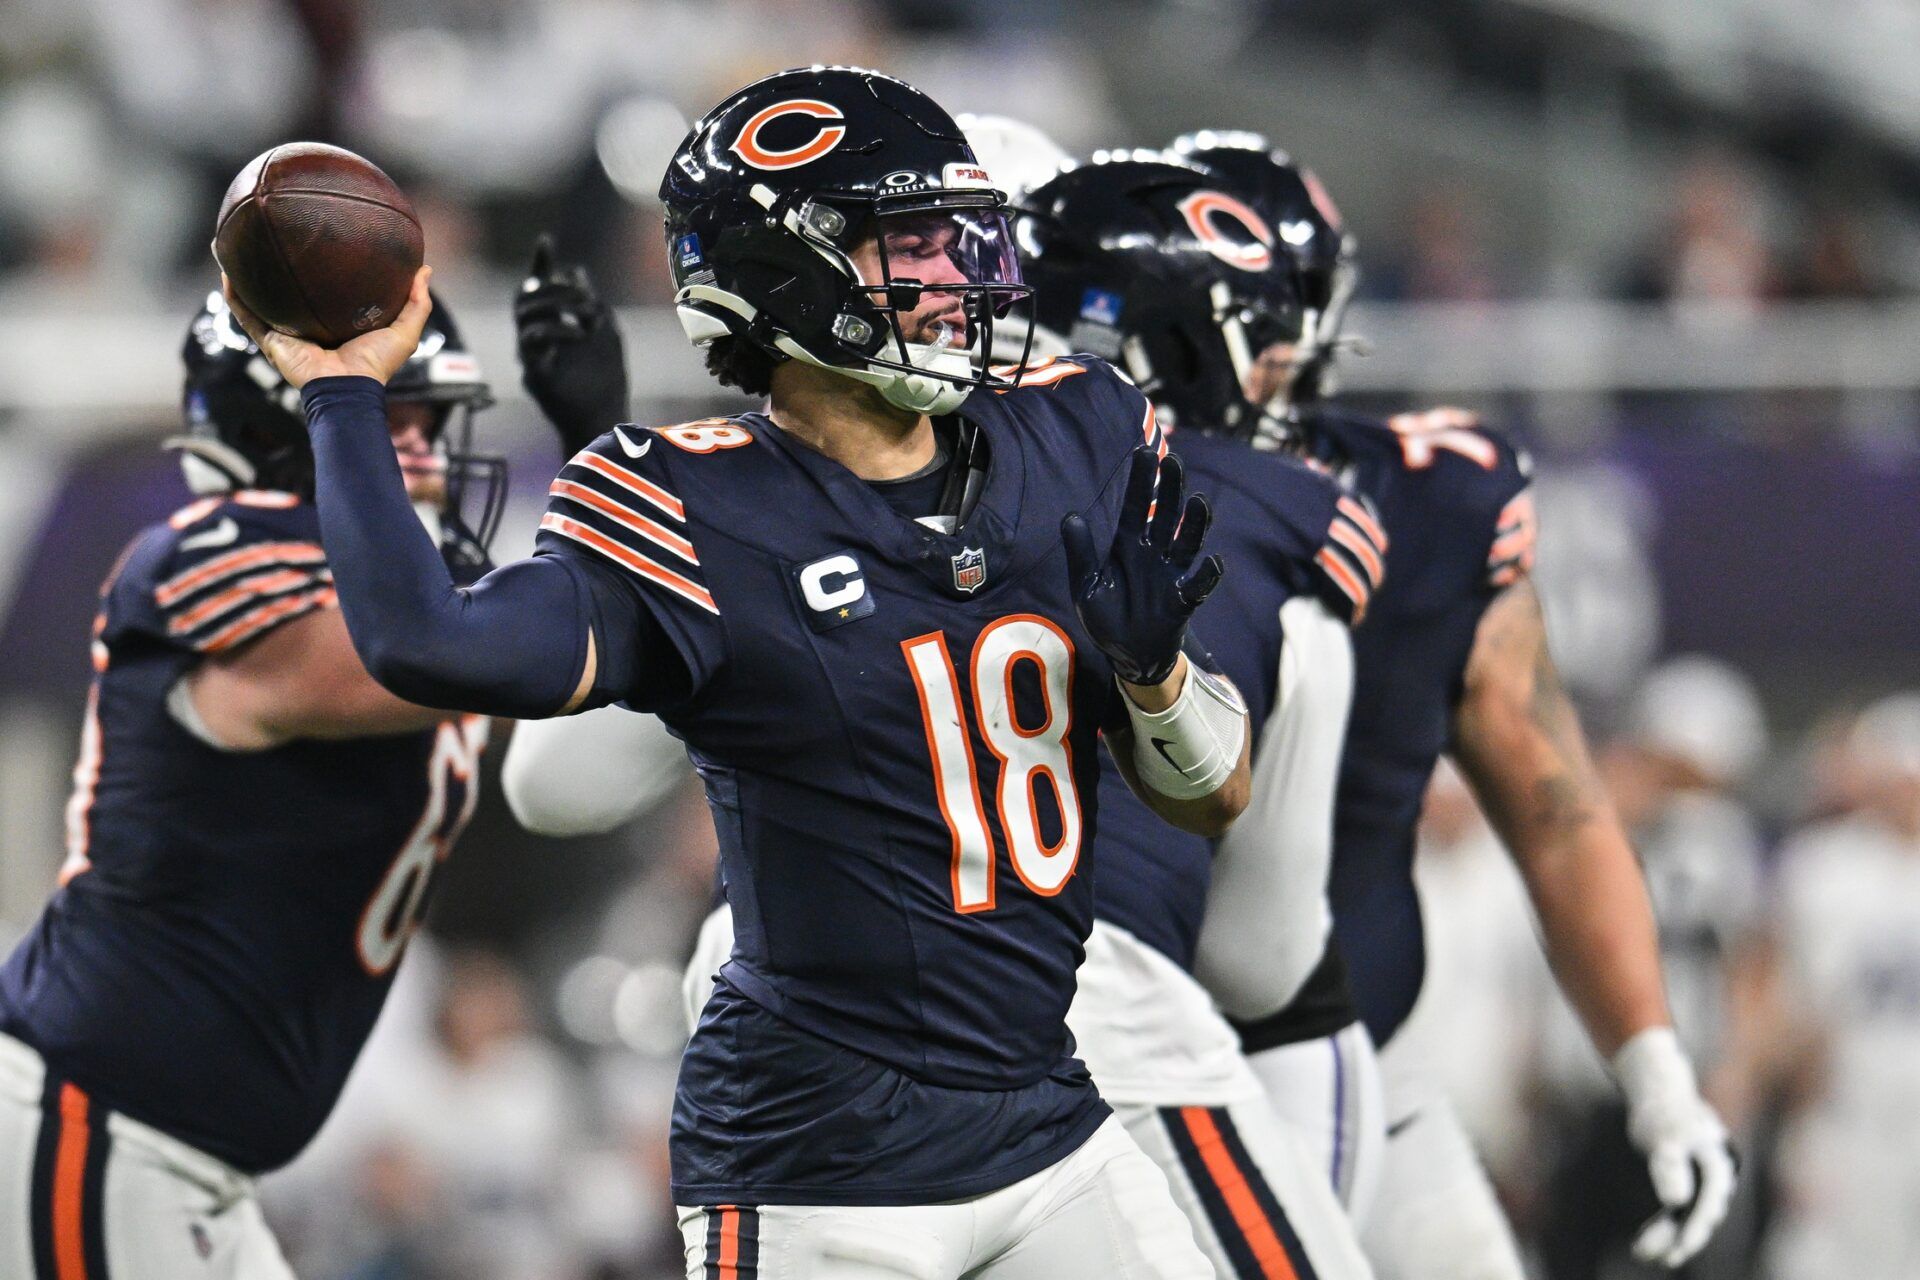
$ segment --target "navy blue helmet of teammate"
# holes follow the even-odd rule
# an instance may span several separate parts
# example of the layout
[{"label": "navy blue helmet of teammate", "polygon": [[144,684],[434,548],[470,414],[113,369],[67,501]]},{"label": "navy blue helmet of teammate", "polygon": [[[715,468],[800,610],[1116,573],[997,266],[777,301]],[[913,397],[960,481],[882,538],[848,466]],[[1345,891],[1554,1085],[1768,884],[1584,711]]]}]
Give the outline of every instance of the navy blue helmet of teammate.
[{"label": "navy blue helmet of teammate", "polygon": [[1060,173],[1025,196],[1016,231],[1035,298],[1035,322],[1074,349],[1099,353],[1123,367],[1174,428],[1252,435],[1263,407],[1247,394],[1264,350],[1300,337],[1303,312],[1299,282],[1269,223],[1239,188],[1208,170],[1159,153],[1099,153],[1088,163]]},{"label": "navy blue helmet of teammate", "polygon": [[[164,442],[179,453],[189,486],[200,495],[239,489],[269,489],[312,498],[314,464],[298,394],[239,326],[220,292],[211,292],[189,325],[181,353],[185,371],[182,400],[185,431]],[[472,449],[473,416],[494,403],[494,397],[445,302],[436,297],[417,350],[387,386],[389,403],[432,405],[426,441],[445,468],[446,494],[441,513],[461,541],[483,552],[497,527],[505,499],[505,460]]]},{"label": "navy blue helmet of teammate", "polygon": [[[710,350],[709,365],[726,382],[763,394],[765,374],[742,373],[736,339],[770,362],[799,359],[873,385],[895,406],[915,412],[951,413],[974,388],[1013,385],[989,367],[994,322],[1026,294],[1003,212],[1004,202],[951,117],[927,96],[892,77],[860,69],[815,66],[765,77],[730,96],[699,121],[673,157],[660,189],[679,316],[691,341]],[[878,263],[857,262],[869,238],[877,240]]]},{"label": "navy blue helmet of teammate", "polygon": [[1274,408],[1284,411],[1292,404],[1310,403],[1332,393],[1332,365],[1342,343],[1345,313],[1358,281],[1357,244],[1319,178],[1260,134],[1241,130],[1202,130],[1182,135],[1170,144],[1171,151],[1233,182],[1274,229],[1298,268],[1305,307],[1301,336],[1293,358],[1291,375]]}]

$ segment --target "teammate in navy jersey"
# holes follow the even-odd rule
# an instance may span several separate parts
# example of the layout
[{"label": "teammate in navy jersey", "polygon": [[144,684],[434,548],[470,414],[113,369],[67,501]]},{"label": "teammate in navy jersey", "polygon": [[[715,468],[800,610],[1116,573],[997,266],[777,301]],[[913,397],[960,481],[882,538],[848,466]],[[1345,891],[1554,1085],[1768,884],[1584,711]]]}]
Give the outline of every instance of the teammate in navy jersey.
[{"label": "teammate in navy jersey", "polygon": [[772,401],[769,412],[650,430],[617,428],[574,457],[555,480],[537,554],[458,589],[408,520],[393,467],[373,438],[385,379],[425,311],[425,273],[396,324],[331,352],[248,325],[306,400],[323,528],[350,632],[369,669],[392,689],[429,702],[531,718],[618,701],[658,713],[687,743],[708,787],[740,939],[683,1061],[671,1147],[689,1274],[991,1276],[1211,1275],[1157,1170],[1114,1123],[1072,1051],[1064,1020],[1091,915],[1091,877],[1080,864],[1094,831],[1100,731],[1159,815],[1195,832],[1220,833],[1247,802],[1246,716],[1224,680],[1201,680],[1182,651],[1188,618],[1222,574],[1200,550],[1207,523],[1140,394],[1092,356],[997,372],[986,364],[995,318],[1022,293],[1000,203],[946,112],[907,85],[868,71],[819,67],[776,75],[736,93],[693,128],[661,188],[682,320],[720,378]]},{"label": "teammate in navy jersey", "polygon": [[[1633,852],[1593,769],[1577,716],[1553,666],[1532,578],[1535,526],[1526,456],[1458,409],[1404,415],[1379,423],[1325,404],[1355,270],[1353,246],[1321,184],[1254,134],[1194,134],[1175,142],[1176,151],[1242,180],[1265,215],[1296,230],[1286,239],[1302,270],[1310,312],[1301,342],[1279,368],[1271,434],[1373,501],[1390,540],[1387,586],[1355,641],[1355,694],[1338,791],[1332,888],[1336,938],[1356,1008],[1382,1049],[1389,1139],[1376,1206],[1362,1225],[1378,1270],[1388,1277],[1522,1276],[1512,1237],[1459,1124],[1428,1073],[1395,1051],[1393,1035],[1415,1004],[1424,963],[1412,865],[1417,814],[1436,759],[1445,750],[1458,763],[1525,876],[1559,982],[1621,1085],[1660,1207],[1635,1246],[1641,1258],[1678,1267],[1703,1246],[1726,1211],[1736,1172],[1723,1125],[1700,1093],[1669,1023],[1652,912]],[[1301,1004],[1242,1029],[1244,1039],[1275,1096],[1310,1097],[1330,1074],[1316,1008]]]},{"label": "teammate in navy jersey", "polygon": [[[0,973],[0,1274],[23,1277],[290,1277],[253,1197],[253,1176],[287,1163],[320,1128],[377,1016],[436,873],[474,806],[487,720],[404,703],[372,681],[355,656],[340,616],[311,496],[312,464],[293,389],[280,380],[214,294],[192,324],[185,344],[187,433],[173,440],[198,500],[135,538],[105,581],[92,642],[94,668],[58,891]],[[461,452],[468,415],[490,397],[448,314],[439,310],[396,374],[383,449],[407,470],[407,496],[435,523],[451,569],[468,578],[484,563],[484,540],[456,517],[468,481],[498,481],[498,464]]]},{"label": "teammate in navy jersey", "polygon": [[1298,340],[1304,308],[1291,259],[1276,251],[1276,230],[1224,176],[1154,153],[1102,153],[1027,192],[1016,228],[1041,334],[1113,356],[1155,404],[1195,482],[1205,484],[1215,511],[1210,540],[1235,569],[1196,616],[1196,628],[1249,703],[1254,738],[1254,801],[1220,846],[1153,820],[1112,769],[1102,774],[1096,921],[1068,1024],[1104,1096],[1165,1172],[1221,1275],[1351,1277],[1371,1274],[1327,1177],[1282,1125],[1195,972],[1212,893],[1227,895],[1261,924],[1212,949],[1208,987],[1297,990],[1321,956],[1331,923],[1325,897],[1334,785],[1351,686],[1350,623],[1359,621],[1380,584],[1385,545],[1365,504],[1293,458],[1251,447],[1267,394],[1265,351]]}]

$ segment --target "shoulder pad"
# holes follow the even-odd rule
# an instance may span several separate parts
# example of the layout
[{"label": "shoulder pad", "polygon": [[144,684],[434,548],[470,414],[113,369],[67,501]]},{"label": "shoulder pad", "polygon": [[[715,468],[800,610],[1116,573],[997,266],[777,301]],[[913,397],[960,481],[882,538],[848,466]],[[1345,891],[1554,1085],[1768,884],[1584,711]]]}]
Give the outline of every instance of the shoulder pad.
[{"label": "shoulder pad", "polygon": [[[1084,352],[1064,357],[1051,357],[1025,367],[1018,387],[996,391],[996,395],[1046,397],[1038,403],[1054,404],[1071,413],[1074,422],[1084,424],[1103,450],[1107,443],[1124,447],[1126,454],[1146,443],[1164,457],[1169,446],[1147,399],[1119,369],[1100,357]],[[995,371],[1011,377],[1015,366],[1001,366]]]},{"label": "shoulder pad", "polygon": [[320,543],[318,521],[314,508],[290,493],[248,490],[204,499],[178,511],[168,520],[162,552],[152,557],[140,580],[117,583],[117,589],[138,593],[150,600],[167,641],[203,653],[229,650],[305,613],[335,604],[331,573]]},{"label": "shoulder pad", "polygon": [[714,615],[720,612],[704,581],[699,556],[690,535],[687,507],[678,494],[667,455],[675,453],[710,454],[753,444],[753,432],[729,419],[720,418],[661,428],[616,427],[573,456],[549,486],[549,506],[540,523],[539,545],[546,550],[584,551],[614,565],[649,588]]}]

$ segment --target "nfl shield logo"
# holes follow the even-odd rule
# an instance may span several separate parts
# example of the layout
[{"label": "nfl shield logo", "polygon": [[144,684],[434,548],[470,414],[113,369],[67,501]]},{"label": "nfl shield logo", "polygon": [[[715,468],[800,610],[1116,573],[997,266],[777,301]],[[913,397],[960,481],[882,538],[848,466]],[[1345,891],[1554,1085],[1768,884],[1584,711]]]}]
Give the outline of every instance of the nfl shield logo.
[{"label": "nfl shield logo", "polygon": [[986,574],[984,550],[976,548],[968,548],[951,557],[954,583],[956,589],[969,594],[979,589],[984,583]]}]

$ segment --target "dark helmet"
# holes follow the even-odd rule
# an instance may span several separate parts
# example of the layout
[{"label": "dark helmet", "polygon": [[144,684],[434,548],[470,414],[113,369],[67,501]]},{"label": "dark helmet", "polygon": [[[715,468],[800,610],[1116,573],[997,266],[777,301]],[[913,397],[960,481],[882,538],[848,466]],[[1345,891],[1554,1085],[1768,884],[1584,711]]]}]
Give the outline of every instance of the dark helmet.
[{"label": "dark helmet", "polygon": [[1219,172],[1249,193],[1252,204],[1270,221],[1299,267],[1307,309],[1290,387],[1286,393],[1288,403],[1308,403],[1332,393],[1332,362],[1342,346],[1341,327],[1358,280],[1357,245],[1320,180],[1263,136],[1254,132],[1204,130],[1180,136],[1170,146],[1176,154]]},{"label": "dark helmet", "polygon": [[[660,189],[679,314],[690,341],[703,347],[726,337],[742,339],[779,360],[799,359],[876,386],[891,404],[918,412],[951,413],[975,387],[1012,385],[988,367],[994,321],[1025,294],[1003,212],[1004,202],[951,117],[927,96],[891,77],[861,69],[817,66],[769,76],[733,94],[698,122],[674,155]],[[850,256],[877,236],[877,279],[863,278]],[[953,300],[933,318],[924,310],[927,298]]]},{"label": "dark helmet", "polygon": [[[168,438],[163,446],[180,452],[190,487],[200,494],[239,488],[275,489],[312,497],[313,461],[299,395],[237,324],[223,296],[214,290],[192,320],[183,347],[185,433]],[[446,459],[448,501],[442,513],[460,537],[484,546],[495,530],[504,502],[504,459],[472,452],[472,416],[494,400],[446,305],[436,296],[416,351],[387,384],[389,403],[426,403],[441,407],[430,432],[435,451]],[[478,508],[472,521],[462,519],[463,504],[471,498]]]},{"label": "dark helmet", "polygon": [[1064,340],[1066,347],[1105,356],[1123,368],[1170,422],[1180,428],[1252,436],[1261,416],[1243,389],[1257,359],[1271,344],[1298,339],[1302,312],[1297,276],[1267,222],[1238,188],[1210,171],[1160,152],[1098,152],[1088,163],[1062,172],[1026,195],[1015,229],[1034,296],[1035,324]]}]

